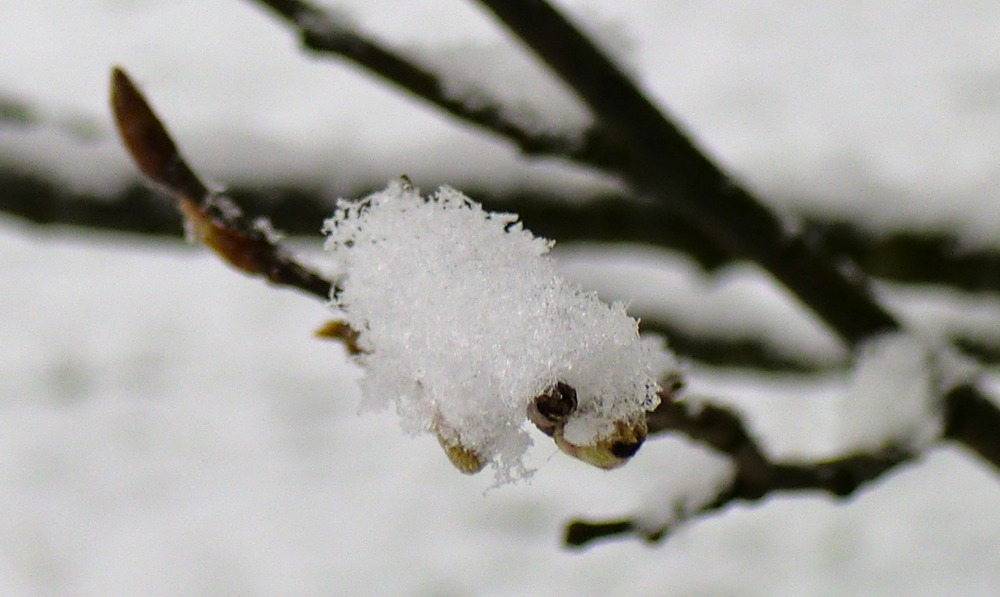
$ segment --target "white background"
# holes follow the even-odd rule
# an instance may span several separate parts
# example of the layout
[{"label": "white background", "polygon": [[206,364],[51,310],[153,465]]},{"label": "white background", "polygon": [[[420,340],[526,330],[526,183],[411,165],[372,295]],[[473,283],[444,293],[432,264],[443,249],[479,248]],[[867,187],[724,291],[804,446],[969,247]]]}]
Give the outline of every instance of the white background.
[{"label": "white background", "polygon": [[[432,437],[405,437],[391,412],[358,414],[357,375],[338,347],[310,337],[329,314],[317,301],[240,277],[197,248],[61,229],[38,229],[4,218],[0,230],[0,592],[6,595],[923,595],[1000,593],[1000,492],[996,474],[959,449],[940,447],[844,504],[819,495],[776,498],[695,521],[655,548],[630,539],[572,553],[558,545],[562,526],[571,516],[624,516],[676,494],[704,455],[676,438],[651,440],[628,467],[608,474],[567,459],[539,437],[534,481],[487,491],[489,476],[466,478],[451,469]],[[630,66],[709,151],[779,207],[854,216],[873,228],[957,229],[969,245],[999,245],[1000,11],[993,2],[649,2],[568,2],[578,14],[617,35]],[[439,184],[543,187],[565,194],[612,184],[554,163],[527,166],[504,144],[482,138],[335,62],[303,57],[282,25],[246,1],[89,0],[20,2],[0,1],[0,93],[36,104],[45,122],[35,127],[0,127],[0,161],[55,175],[75,188],[109,191],[135,175],[109,129],[106,104],[109,67],[121,63],[142,83],[197,167],[220,182],[303,180],[324,184],[335,195],[406,172],[428,190]],[[703,326],[733,326],[827,356],[838,352],[826,333],[747,267],[705,281],[682,259],[649,252],[572,247],[561,252],[566,273],[619,298],[656,303]],[[835,375],[790,379],[694,369],[691,383],[741,404],[770,448],[784,455],[834,453],[841,379]],[[343,2],[364,26],[403,45],[449,48],[460,61],[500,42],[500,32],[472,3],[449,0]],[[883,288],[906,317],[924,326],[963,325],[993,336],[1000,332],[1000,304],[997,299]],[[526,74],[521,91],[530,97],[534,79]]]}]

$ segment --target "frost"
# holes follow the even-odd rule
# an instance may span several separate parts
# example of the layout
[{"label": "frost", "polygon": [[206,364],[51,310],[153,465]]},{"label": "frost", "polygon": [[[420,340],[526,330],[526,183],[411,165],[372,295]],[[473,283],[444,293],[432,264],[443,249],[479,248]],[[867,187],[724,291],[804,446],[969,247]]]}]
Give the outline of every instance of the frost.
[{"label": "frost", "polygon": [[350,326],[359,332],[358,346],[365,352],[357,357],[366,372],[362,384],[365,404],[373,409],[394,405],[407,431],[436,433],[454,462],[472,455],[495,466],[498,482],[527,474],[521,459],[531,441],[526,429],[526,410],[532,399],[561,381],[576,389],[578,405],[572,427],[573,443],[596,442],[614,433],[616,422],[636,420],[658,403],[656,376],[673,362],[667,351],[655,342],[640,340],[636,321],[628,316],[622,304],[607,305],[556,275],[547,254],[553,243],[524,230],[516,215],[488,212],[455,189],[444,187],[426,199],[404,181],[393,182],[384,190],[357,202],[340,201],[335,215],[325,223],[326,246],[341,266],[340,292],[334,298]]},{"label": "frost", "polygon": [[957,384],[970,381],[977,370],[967,360],[959,357],[945,345],[940,346],[907,331],[882,335],[867,342],[860,348],[843,405],[840,439],[846,449],[873,451],[892,445],[918,450],[939,436],[942,429],[942,397]]}]

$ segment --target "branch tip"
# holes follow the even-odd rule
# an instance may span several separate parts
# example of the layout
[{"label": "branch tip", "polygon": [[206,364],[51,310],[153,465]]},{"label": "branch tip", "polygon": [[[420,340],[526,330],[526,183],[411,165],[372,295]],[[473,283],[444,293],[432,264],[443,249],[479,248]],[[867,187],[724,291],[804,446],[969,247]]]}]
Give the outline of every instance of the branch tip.
[{"label": "branch tip", "polygon": [[186,163],[173,140],[147,100],[122,67],[116,66],[112,68],[111,89],[111,105],[118,131],[127,150],[141,172],[151,180],[164,187],[177,197],[183,197],[197,202],[208,194],[208,190]]}]

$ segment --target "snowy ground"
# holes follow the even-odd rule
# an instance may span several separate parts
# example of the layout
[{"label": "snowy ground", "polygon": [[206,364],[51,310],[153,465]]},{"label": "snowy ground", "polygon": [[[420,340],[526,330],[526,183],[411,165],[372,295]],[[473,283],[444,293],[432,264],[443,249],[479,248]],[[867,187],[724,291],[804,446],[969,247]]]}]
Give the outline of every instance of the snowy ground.
[{"label": "snowy ground", "polygon": [[[328,314],[316,301],[239,277],[197,249],[61,230],[38,230],[4,219],[0,227],[0,509],[0,593],[7,595],[795,595],[1000,595],[1000,488],[994,474],[960,451],[940,448],[844,505],[819,497],[771,500],[694,523],[659,547],[627,541],[570,553],[557,545],[562,524],[572,515],[613,516],[634,512],[687,474],[677,453],[692,449],[671,438],[651,441],[628,467],[608,474],[567,459],[541,440],[532,453],[539,470],[532,482],[490,490],[489,475],[467,478],[451,469],[432,437],[407,438],[391,413],[357,414],[356,376],[338,347],[310,337]],[[774,0],[736,9],[726,2],[572,2],[634,37],[633,67],[714,153],[775,199],[835,214],[860,213],[874,226],[957,227],[974,243],[997,246],[1000,110],[1000,10],[993,3],[863,2],[847,6]],[[220,181],[308,178],[341,190],[406,172],[429,190],[439,183],[566,186],[607,184],[551,164],[528,169],[503,146],[484,140],[334,64],[303,59],[282,28],[245,2],[80,0],[72,3],[0,1],[0,93],[37,103],[48,125],[0,130],[1,159],[58,171],[68,184],[109,189],[132,174],[106,123],[106,84],[111,63],[128,66],[166,116],[195,164]],[[727,272],[728,284],[700,285],[676,259],[577,250],[561,253],[573,277],[690,313],[735,311],[735,295],[766,304],[767,321],[750,323],[764,336],[795,335],[797,345],[821,355],[837,351],[823,333],[742,271]],[[695,384],[735,397],[775,451],[817,454],[831,450],[839,379],[773,379],[695,370]],[[347,3],[366,27],[411,44],[493,43],[494,28],[465,2],[371,0]],[[989,331],[1000,327],[996,300],[892,290],[894,303],[922,322],[953,318]],[[662,279],[686,284],[680,298],[643,295]],[[645,275],[636,292],[623,275]]]}]

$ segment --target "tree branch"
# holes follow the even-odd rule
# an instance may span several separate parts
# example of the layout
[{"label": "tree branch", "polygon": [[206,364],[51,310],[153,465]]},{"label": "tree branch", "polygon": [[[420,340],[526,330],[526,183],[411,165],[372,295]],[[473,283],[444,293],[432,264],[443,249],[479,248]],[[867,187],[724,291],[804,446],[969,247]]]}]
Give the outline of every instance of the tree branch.
[{"label": "tree branch", "polygon": [[[527,191],[498,194],[495,190],[465,187],[465,191],[488,209],[518,213],[527,227],[537,234],[564,242],[643,243],[683,253],[709,273],[736,261],[702,233],[671,217],[668,209],[659,204],[641,203],[626,195],[600,195],[573,201]],[[806,236],[855,264],[869,276],[887,281],[913,285],[937,285],[968,292],[1000,293],[1000,251],[988,248],[968,249],[956,235],[898,231],[870,232],[850,222],[832,222],[800,214]],[[0,211],[39,224],[55,224],[158,236],[180,236],[180,216],[144,185],[131,185],[114,194],[94,195],[72,191],[15,167],[0,164]],[[322,189],[293,186],[234,186],[226,188],[226,194],[249,213],[265,214],[287,235],[319,235],[318,224],[332,213],[336,204]],[[956,339],[969,354],[993,362],[1000,360],[1000,346]],[[347,192],[345,196],[365,196],[375,187],[362,186]]]},{"label": "tree branch", "polygon": [[784,492],[820,491],[839,498],[849,497],[862,487],[900,465],[914,459],[916,455],[891,446],[876,454],[855,454],[818,462],[777,462],[770,460],[746,429],[740,417],[729,409],[714,405],[706,405],[694,409],[661,392],[661,405],[647,417],[650,433],[676,432],[681,433],[730,457],[737,471],[732,484],[711,501],[694,511],[678,513],[678,517],[665,527],[651,529],[631,519],[607,521],[576,520],[567,525],[564,540],[568,546],[580,547],[596,540],[626,535],[638,535],[650,541],[662,540],[681,524],[724,508],[736,501],[758,501],[773,493]]},{"label": "tree branch", "polygon": [[788,231],[779,218],[705,156],[592,41],[543,0],[479,0],[532,49],[588,105],[609,135],[624,149],[623,158],[612,166],[639,194],[655,197],[732,253],[756,261],[773,274],[852,346],[871,336],[899,328],[897,320],[874,300],[865,282],[843,274],[820,249]]},{"label": "tree branch", "polygon": [[[625,149],[601,129],[591,129],[583,146],[569,137],[531,132],[503,116],[503,106],[499,101],[480,98],[473,104],[450,97],[445,93],[440,76],[345,25],[317,6],[301,0],[252,0],[280,17],[299,32],[304,46],[311,51],[340,56],[465,122],[472,124],[512,141],[527,154],[559,156],[606,171],[615,172]],[[823,224],[816,227],[807,224],[804,236],[813,240],[809,244],[826,246],[854,260],[870,275],[913,282],[947,283],[966,290],[1000,290],[1000,256],[991,251],[957,251],[958,241],[948,236],[912,239],[905,235],[888,237],[873,250],[871,238],[854,228]],[[605,215],[627,212],[638,217],[629,217],[630,232],[644,231],[630,239],[657,243],[664,236],[663,225],[673,230],[679,226],[666,214],[651,214],[648,209],[622,205],[620,211],[611,207]],[[576,76],[592,89],[593,97],[600,97],[604,90],[600,88],[603,81],[628,80],[608,59],[601,59],[600,69],[592,69],[594,55],[599,53],[594,47],[584,61],[569,50],[569,67],[577,60],[583,73]],[[690,158],[692,153],[701,154],[680,131],[671,125],[674,151],[666,153],[671,157]],[[710,165],[707,192],[735,184],[732,180]],[[937,273],[928,279],[924,262],[914,266],[905,256],[918,252],[925,254]],[[710,261],[694,254],[707,268],[729,260],[730,254],[720,257],[718,247],[713,247]],[[640,112],[660,112],[649,102],[632,94],[629,105],[647,104]],[[565,226],[553,238],[575,238],[572,227]],[[570,37],[563,31],[547,45],[557,45]],[[682,159],[675,171],[683,173],[689,160]],[[623,112],[625,108],[609,100],[612,109]],[[555,29],[550,26],[537,36],[543,38]],[[533,14],[522,19],[530,24]],[[516,5],[509,12],[522,12]],[[705,169],[703,163],[691,172]],[[904,259],[895,259],[897,249]],[[528,213],[523,206],[518,213]]]},{"label": "tree branch", "polygon": [[[708,404],[694,408],[678,401],[670,392],[661,392],[661,404],[646,417],[650,435],[661,433],[680,433],[729,457],[737,470],[733,483],[712,501],[693,511],[680,513],[679,517],[663,528],[651,529],[631,519],[604,521],[577,520],[568,524],[565,534],[566,545],[582,546],[596,540],[627,535],[637,535],[651,541],[661,540],[681,524],[724,508],[736,501],[758,501],[772,494],[782,492],[823,492],[838,498],[848,498],[862,487],[884,475],[898,466],[916,459],[919,455],[892,445],[875,454],[854,454],[817,462],[778,462],[771,460],[747,430],[740,416],[729,408]],[[970,448],[995,467],[1000,460],[1000,414],[995,406],[987,401],[971,387],[963,386],[952,391],[945,398],[943,439],[956,441]]]},{"label": "tree branch", "polygon": [[[478,0],[536,53],[589,106],[604,129],[624,148],[624,160],[613,166],[639,195],[650,195],[672,209],[733,254],[755,260],[793,292],[853,348],[873,336],[903,329],[901,323],[875,299],[862,273],[845,271],[820,247],[787,229],[776,215],[710,160],[610,59],[545,0]],[[1000,470],[1000,458],[991,447],[972,440],[981,438],[978,432],[961,436],[966,445]],[[976,388],[966,387],[978,408],[990,412],[989,420],[1000,419],[1000,410]],[[993,433],[999,435],[1000,427],[994,427]]]},{"label": "tree branch", "polygon": [[695,512],[685,513],[669,525],[658,529],[647,528],[634,519],[603,521],[574,520],[567,524],[564,535],[565,545],[572,547],[582,547],[596,540],[633,535],[652,542],[662,541],[684,523],[723,509],[736,502],[755,502],[775,493],[822,492],[840,499],[846,499],[854,495],[857,490],[880,477],[899,465],[912,460],[912,456],[888,452],[874,455],[863,454],[815,463],[797,464],[793,463],[773,464],[767,471],[770,480],[767,485],[738,475],[733,485],[714,500]]},{"label": "tree branch", "polygon": [[251,0],[285,20],[299,35],[304,48],[313,52],[338,56],[347,60],[462,121],[488,131],[512,142],[526,155],[562,157],[599,167],[605,166],[617,150],[598,129],[592,128],[577,135],[529,130],[507,116],[503,103],[479,93],[474,102],[447,94],[444,78],[431,69],[380,43],[311,3],[303,0]]},{"label": "tree branch", "polygon": [[[657,204],[639,204],[623,196],[598,196],[575,203],[528,192],[499,195],[485,188],[466,190],[489,210],[518,212],[528,229],[542,236],[568,242],[645,243],[686,254],[709,274],[733,261],[693,228],[667,218],[671,225],[659,224],[664,208]],[[71,225],[102,230],[179,238],[182,233],[182,216],[146,185],[130,185],[117,192],[99,196],[73,191],[12,167],[0,166],[0,211],[37,224]],[[973,253],[956,254],[952,237],[898,233],[871,235],[846,224],[807,220],[806,228],[822,236],[828,229],[835,229],[837,251],[858,262],[865,272],[890,281],[942,285],[950,282],[957,289],[1000,292],[1000,252],[983,250]],[[702,332],[694,333],[655,314],[632,312],[642,320],[642,329],[666,336],[674,350],[691,360],[717,366],[792,372],[819,370],[821,365],[804,358],[791,357],[754,338],[716,337]],[[318,224],[334,212],[334,201],[320,190],[296,187],[235,187],[226,188],[226,195],[248,213],[266,215],[276,228],[289,235],[318,236]],[[1000,343],[952,332],[949,336],[963,352],[986,364],[1000,363]],[[362,186],[346,195],[363,196],[373,189]]]},{"label": "tree branch", "polygon": [[274,284],[296,288],[326,300],[330,298],[333,284],[301,264],[279,246],[273,237],[268,221],[248,221],[236,206],[226,199],[213,194],[187,164],[172,139],[148,103],[123,70],[116,68],[112,71],[111,101],[116,123],[124,144],[141,172],[176,198],[179,211],[183,214],[190,234],[198,238],[233,266],[249,274],[262,276]]}]

